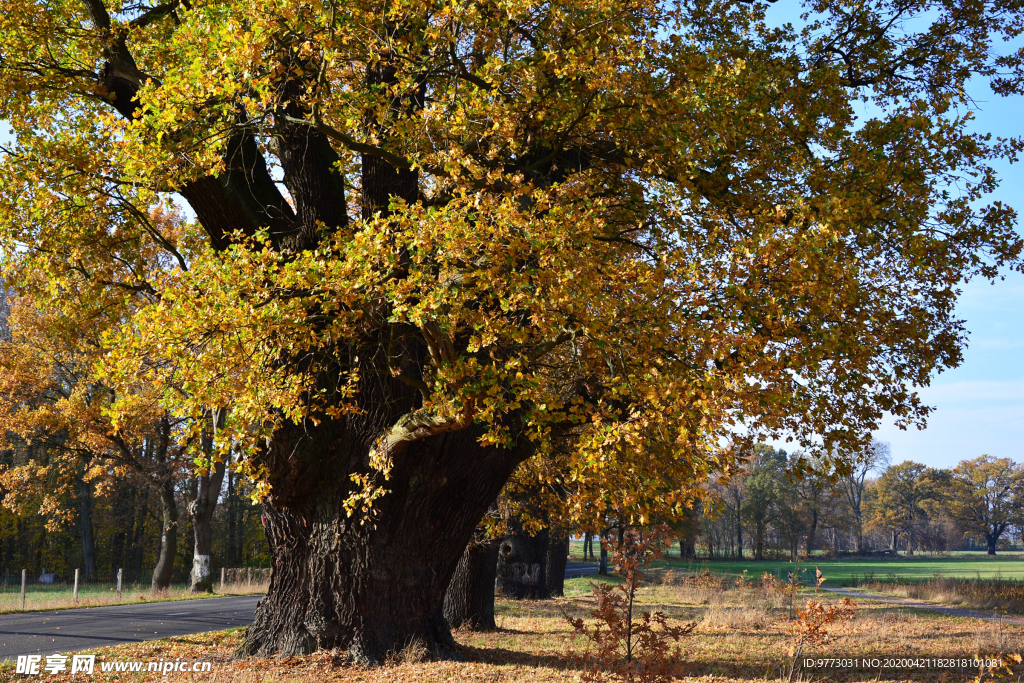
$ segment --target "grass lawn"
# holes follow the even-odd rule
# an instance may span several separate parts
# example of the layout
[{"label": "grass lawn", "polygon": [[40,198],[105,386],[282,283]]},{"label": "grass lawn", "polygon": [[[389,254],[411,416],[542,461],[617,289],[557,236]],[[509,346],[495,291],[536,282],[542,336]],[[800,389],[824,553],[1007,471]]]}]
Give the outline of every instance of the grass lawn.
[{"label": "grass lawn", "polygon": [[[796,572],[805,583],[813,583],[816,566],[826,575],[826,584],[840,587],[856,585],[860,582],[907,580],[927,580],[938,574],[948,578],[1010,579],[1024,582],[1024,557],[1019,553],[1007,553],[991,557],[983,551],[950,553],[942,556],[925,555],[889,557],[837,558],[806,558],[796,563],[785,560],[679,560],[677,547],[672,547],[666,559],[655,564],[671,567],[680,571],[699,573],[706,569],[718,573],[740,576],[746,570],[749,577],[758,577],[766,571],[784,579],[788,571]],[[574,561],[582,561],[582,542],[574,542],[570,551]]]},{"label": "grass lawn", "polygon": [[[588,618],[594,606],[593,594],[585,593],[555,600],[518,602],[499,600],[495,616],[500,630],[492,633],[455,632],[463,661],[420,662],[413,647],[386,666],[373,669],[347,664],[338,653],[322,652],[307,656],[269,659],[233,659],[232,652],[241,639],[241,630],[179,637],[94,651],[98,663],[90,681],[217,681],[221,683],[316,683],[334,681],[341,683],[577,683],[581,672],[581,662],[574,656],[583,646],[565,620],[564,613]],[[681,679],[695,683],[740,683],[784,680],[794,636],[792,610],[815,596],[806,590],[791,604],[784,592],[765,590],[752,582],[740,588],[731,581],[690,584],[657,584],[643,587],[637,592],[640,609],[664,611],[674,623],[698,621],[696,631],[681,642],[684,663],[676,672]],[[830,642],[804,650],[809,657],[908,658],[966,658],[979,653],[1024,652],[1024,627],[894,608],[871,601],[858,601],[855,618],[829,627]],[[912,681],[947,683],[968,681],[978,672],[974,669],[925,667],[890,667],[796,671],[793,681],[883,682]],[[101,664],[116,662],[177,662],[211,661],[210,673],[102,673]],[[15,673],[12,662],[0,667],[0,681],[24,681],[27,677]],[[587,584],[578,580],[571,583],[574,592]],[[823,594],[821,601],[835,602],[837,597]]]},{"label": "grass lawn", "polygon": [[806,583],[813,583],[816,566],[825,575],[827,586],[851,586],[865,581],[926,580],[938,574],[948,578],[1010,579],[1024,581],[1024,559],[1018,556],[997,556],[993,558],[983,554],[940,557],[933,556],[820,559],[809,559],[794,563],[780,560],[744,561],[717,560],[713,561],[695,561],[667,560],[667,564],[684,571],[701,571],[708,569],[717,573],[740,575],[745,569],[750,577],[758,577],[766,571],[784,579],[787,572],[792,571]]}]

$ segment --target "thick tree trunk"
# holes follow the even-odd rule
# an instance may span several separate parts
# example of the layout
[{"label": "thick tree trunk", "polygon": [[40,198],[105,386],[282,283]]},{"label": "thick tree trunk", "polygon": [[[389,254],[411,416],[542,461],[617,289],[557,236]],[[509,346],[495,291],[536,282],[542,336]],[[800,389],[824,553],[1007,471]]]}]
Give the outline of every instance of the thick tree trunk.
[{"label": "thick tree trunk", "polygon": [[992,556],[996,555],[997,546],[999,535],[988,534],[986,535],[987,545],[987,555]]},{"label": "thick tree trunk", "polygon": [[599,552],[599,566],[598,575],[608,575],[608,556],[607,541],[604,534],[601,534],[599,538],[600,545]]},{"label": "thick tree trunk", "polygon": [[370,473],[365,464],[378,431],[364,414],[281,430],[266,457],[271,461],[271,492],[264,504],[267,537],[272,556],[272,576],[267,596],[261,601],[239,653],[262,656],[303,654],[319,649],[341,648],[357,663],[376,664],[417,641],[436,656],[452,656],[455,644],[443,615],[444,594],[474,530],[522,458],[509,450],[479,445],[482,430],[475,427],[434,436],[395,450],[387,493],[374,500],[368,512],[358,506],[350,517],[345,505],[355,491],[350,475],[355,470]]},{"label": "thick tree trunk", "polygon": [[569,550],[569,536],[550,536],[546,564],[546,580],[549,596],[560,597],[564,595],[564,582]]},{"label": "thick tree trunk", "polygon": [[167,589],[170,585],[172,577],[174,560],[177,550],[178,514],[177,506],[174,496],[173,484],[168,481],[161,485],[160,493],[162,524],[159,556],[153,575],[151,586],[153,593]]},{"label": "thick tree trunk", "polygon": [[497,572],[496,589],[499,594],[515,599],[544,599],[549,597],[546,566],[548,555],[549,531],[544,529],[531,536],[525,533],[516,533],[505,538],[500,545]]},{"label": "thick tree trunk", "polygon": [[742,559],[743,553],[743,546],[742,531],[741,518],[739,504],[737,503],[736,521],[735,530],[736,540],[737,546],[735,555],[738,559]]},{"label": "thick tree trunk", "polygon": [[237,515],[237,497],[235,491],[235,476],[232,472],[228,471],[226,475],[228,480],[225,501],[225,515],[227,523],[227,532],[226,555],[225,560],[228,566],[239,566],[239,562],[240,552],[236,549],[238,532]]},{"label": "thick tree trunk", "polygon": [[[190,573],[190,592],[212,592],[211,561],[212,549],[212,518],[219,499],[227,465],[223,462],[212,463],[212,469],[197,475],[194,481],[195,489],[194,498],[189,504],[188,512],[191,518],[194,535],[194,548],[192,569]],[[209,421],[202,440],[203,452],[208,458],[212,458],[214,452],[216,431],[223,426],[224,409],[213,409],[208,413]]]},{"label": "thick tree trunk", "polygon": [[812,519],[806,537],[806,548],[808,557],[810,557],[815,547],[816,534],[818,525],[818,513],[816,510],[812,515]]},{"label": "thick tree trunk", "polygon": [[679,540],[680,555],[681,559],[693,559],[696,555],[696,540],[693,535],[689,535]]},{"label": "thick tree trunk", "polygon": [[143,572],[144,550],[147,527],[146,523],[150,504],[149,496],[139,496],[140,508],[134,519],[134,523],[129,550],[128,560],[130,561],[131,573],[140,578]]},{"label": "thick tree trunk", "polygon": [[194,552],[192,569],[190,575],[190,591],[195,592],[212,592],[211,568],[212,520],[217,503],[226,469],[224,463],[217,463],[209,473],[199,476],[196,497],[190,504],[189,508],[194,532]]},{"label": "thick tree trunk", "polygon": [[94,537],[94,530],[92,520],[92,510],[91,487],[90,483],[80,480],[79,492],[80,514],[79,524],[83,550],[83,566],[86,579],[93,579],[96,574],[96,557]]},{"label": "thick tree trunk", "polygon": [[479,541],[475,540],[468,544],[456,568],[445,594],[444,603],[444,617],[451,628],[463,628],[475,631],[491,631],[497,629],[494,614],[495,585],[500,539],[487,539]]}]

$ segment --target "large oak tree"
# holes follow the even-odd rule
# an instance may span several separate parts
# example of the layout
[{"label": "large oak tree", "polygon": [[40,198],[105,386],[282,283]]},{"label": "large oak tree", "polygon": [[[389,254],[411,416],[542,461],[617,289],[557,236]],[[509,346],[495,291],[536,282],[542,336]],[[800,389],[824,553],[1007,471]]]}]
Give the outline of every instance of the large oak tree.
[{"label": "large oak tree", "polygon": [[[967,78],[991,78],[1006,93],[1018,88],[1017,58],[992,54],[992,41],[1021,30],[1016,0],[814,2],[807,30],[768,27],[761,3],[628,1],[227,0],[23,0],[0,15],[0,115],[14,131],[0,168],[0,229],[8,278],[43,272],[49,293],[151,292],[154,300],[107,338],[95,371],[114,387],[147,384],[176,416],[226,409],[221,438],[240,447],[242,469],[259,484],[274,561],[271,587],[242,648],[261,655],[338,647],[369,663],[417,638],[439,653],[454,646],[441,610],[445,588],[476,525],[520,462],[569,451],[575,477],[600,476],[607,457],[623,472],[635,456],[640,482],[689,471],[695,483],[733,468],[732,454],[754,439],[792,434],[802,447],[837,454],[860,446],[886,410],[910,424],[928,413],[910,389],[959,361],[964,332],[952,313],[958,283],[972,275],[992,276],[1020,253],[1010,209],[978,201],[996,182],[987,162],[1015,147],[966,132]],[[171,241],[147,217],[152,206],[177,194],[196,217],[186,240]],[[164,250],[167,267],[156,273],[139,266],[139,246]],[[674,447],[658,460],[643,457],[651,434]]]},{"label": "large oak tree", "polygon": [[1020,522],[1024,490],[1024,471],[1009,458],[996,458],[986,454],[973,459],[961,461],[952,471],[952,487],[947,493],[948,506],[953,515],[968,533],[977,534],[985,538],[988,555],[995,555],[1000,539],[1011,525]]}]

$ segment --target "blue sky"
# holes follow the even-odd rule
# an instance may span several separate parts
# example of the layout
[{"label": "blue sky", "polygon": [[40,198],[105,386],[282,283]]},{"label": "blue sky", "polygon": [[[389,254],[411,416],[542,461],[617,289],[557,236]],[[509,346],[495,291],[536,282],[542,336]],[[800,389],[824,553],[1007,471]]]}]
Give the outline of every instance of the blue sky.
[{"label": "blue sky", "polygon": [[[951,467],[961,460],[985,454],[1024,462],[1024,274],[1008,271],[1004,280],[993,283],[979,279],[965,284],[956,310],[969,332],[969,342],[961,366],[934,377],[930,386],[920,389],[919,393],[926,404],[934,408],[925,429],[900,430],[888,419],[875,434],[876,438],[890,443],[893,463],[910,460],[937,467]],[[1024,97],[1005,98],[993,94],[986,83],[978,81],[969,91],[977,106],[972,131],[1004,137],[1024,137]],[[994,163],[1002,185],[985,203],[997,200],[1012,207],[1024,218],[1024,161],[1012,165],[1005,162]],[[801,5],[791,0],[781,0],[768,9],[767,21],[777,25],[788,21],[800,26]],[[1008,52],[1008,45],[994,45],[996,52]],[[793,446],[779,443],[788,450]],[[1023,231],[1018,218],[1018,232]]]},{"label": "blue sky", "polygon": [[[930,386],[919,391],[926,403],[935,408],[925,430],[900,431],[889,423],[876,433],[877,438],[891,443],[893,461],[912,460],[934,466],[945,467],[955,465],[958,461],[984,454],[1024,461],[1024,274],[1013,272],[994,284],[981,280],[965,284],[957,308],[958,316],[964,320],[970,336],[962,365],[937,376]],[[1005,98],[996,96],[982,83],[972,91],[978,105],[973,130],[1006,137],[1024,135],[1024,97]],[[1024,164],[1024,160],[1015,164],[1002,162],[994,165],[999,172],[1002,186],[991,197],[1015,208],[1019,216],[1024,216]]]}]

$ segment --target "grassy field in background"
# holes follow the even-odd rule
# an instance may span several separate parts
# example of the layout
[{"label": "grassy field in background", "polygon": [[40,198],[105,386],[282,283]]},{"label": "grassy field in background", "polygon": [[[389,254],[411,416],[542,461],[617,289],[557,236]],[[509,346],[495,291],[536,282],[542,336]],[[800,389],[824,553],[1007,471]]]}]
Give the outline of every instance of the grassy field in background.
[{"label": "grassy field in background", "polygon": [[949,578],[1024,580],[1024,561],[1019,557],[989,557],[981,555],[974,557],[881,557],[822,559],[811,559],[798,562],[775,560],[755,561],[751,560],[737,561],[722,560],[710,561],[690,561],[670,560],[666,563],[685,571],[699,572],[707,569],[717,573],[740,575],[745,569],[749,576],[758,576],[767,571],[783,579],[788,571],[794,571],[805,583],[814,581],[815,568],[820,568],[826,579],[827,586],[852,586],[862,582],[903,580],[924,581],[939,575]]},{"label": "grassy field in background", "polygon": [[[861,583],[903,581],[923,581],[939,575],[947,578],[1024,580],[1024,560],[1020,553],[1007,553],[991,557],[982,551],[953,553],[938,556],[926,555],[887,557],[810,558],[795,562],[784,560],[679,560],[678,555],[672,556],[678,549],[672,548],[672,553],[655,565],[668,566],[683,572],[700,573],[706,569],[719,574],[741,575],[745,570],[750,577],[757,577],[766,571],[784,579],[788,571],[793,571],[806,583],[814,582],[815,568],[820,568],[826,578],[827,586],[853,586]],[[574,559],[582,561],[582,543],[574,543],[570,551]]]}]

